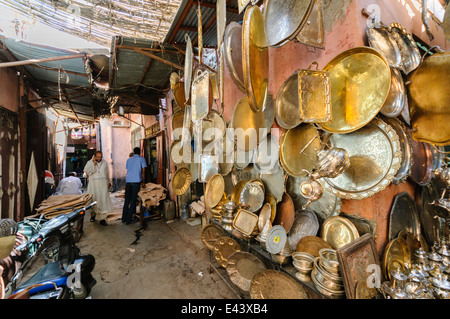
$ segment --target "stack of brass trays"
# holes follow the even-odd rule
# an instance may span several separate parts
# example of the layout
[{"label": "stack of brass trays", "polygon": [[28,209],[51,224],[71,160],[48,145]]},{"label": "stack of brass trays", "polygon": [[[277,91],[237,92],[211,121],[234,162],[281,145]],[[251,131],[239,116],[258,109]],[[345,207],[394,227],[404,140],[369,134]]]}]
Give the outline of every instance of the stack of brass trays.
[{"label": "stack of brass trays", "polygon": [[331,271],[323,267],[322,257],[317,257],[314,261],[314,267],[311,273],[311,278],[317,290],[321,293],[327,297],[331,299],[341,299],[345,298],[345,290],[342,277],[339,273]]},{"label": "stack of brass trays", "polygon": [[307,253],[301,252],[294,252],[293,251],[292,256],[293,261],[292,262],[294,266],[298,272],[295,275],[298,280],[305,282],[310,282],[311,280],[311,272],[314,267],[314,263],[315,257]]}]

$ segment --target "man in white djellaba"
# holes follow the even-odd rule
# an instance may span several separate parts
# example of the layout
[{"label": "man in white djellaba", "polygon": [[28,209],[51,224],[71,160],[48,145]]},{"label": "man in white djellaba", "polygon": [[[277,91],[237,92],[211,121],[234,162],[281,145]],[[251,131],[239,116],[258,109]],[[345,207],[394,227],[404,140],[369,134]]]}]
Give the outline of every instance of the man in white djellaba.
[{"label": "man in white djellaba", "polygon": [[91,160],[88,161],[84,169],[87,176],[88,185],[87,189],[87,193],[93,195],[92,200],[98,202],[91,211],[91,217],[90,221],[94,222],[97,214],[99,215],[100,225],[107,226],[106,220],[107,214],[112,211],[112,203],[109,194],[109,188],[111,187],[111,183],[109,175],[109,168],[107,162],[103,158],[103,152],[97,151]]}]

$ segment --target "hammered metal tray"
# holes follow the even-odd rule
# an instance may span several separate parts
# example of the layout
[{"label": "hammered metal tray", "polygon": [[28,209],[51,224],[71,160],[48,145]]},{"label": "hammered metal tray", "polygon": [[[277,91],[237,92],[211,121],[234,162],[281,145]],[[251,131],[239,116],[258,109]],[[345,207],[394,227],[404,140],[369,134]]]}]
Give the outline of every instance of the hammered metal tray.
[{"label": "hammered metal tray", "polygon": [[229,257],[234,253],[240,251],[242,251],[242,249],[238,242],[232,238],[227,236],[224,236],[217,239],[216,242],[213,247],[213,254],[215,259],[218,263],[218,264],[224,268],[226,268],[226,264]]},{"label": "hammered metal tray", "polygon": [[305,290],[301,284],[289,275],[277,270],[263,270],[254,276],[251,282],[249,291],[251,299],[309,299],[307,292]]},{"label": "hammered metal tray", "polygon": [[368,47],[357,47],[345,51],[333,58],[322,70],[329,72],[331,92],[332,118],[330,122],[321,124],[321,127],[328,132],[344,134],[357,130],[369,123],[379,112],[385,101],[389,92],[391,80],[391,73],[390,68],[384,57],[380,53],[373,49]]},{"label": "hammered metal tray", "polygon": [[242,169],[239,169],[233,166],[231,174],[233,184],[236,185],[240,182],[243,181],[248,181],[259,177],[259,173],[252,163],[248,165],[248,166]]},{"label": "hammered metal tray", "polygon": [[401,148],[398,135],[395,133],[394,129],[380,119],[376,118],[371,122],[357,131],[347,134],[333,134],[330,139],[330,144],[334,147],[339,147],[347,150],[350,160],[350,165],[340,176],[333,178],[324,178],[326,189],[339,197],[347,199],[361,199],[373,196],[376,193],[386,188],[393,180],[397,172],[401,165],[402,157]]},{"label": "hammered metal tray", "polygon": [[411,233],[418,238],[420,234],[420,225],[417,206],[414,200],[406,191],[397,195],[394,199],[391,209],[389,219],[388,240],[390,241],[396,238],[401,231],[406,231]]},{"label": "hammered metal tray", "polygon": [[255,275],[264,270],[266,270],[266,266],[264,264],[259,258],[252,254],[247,252],[235,252],[229,257],[227,261],[226,268],[228,275],[231,281],[237,286],[244,291],[249,291],[250,287],[251,281]]},{"label": "hammered metal tray", "polygon": [[232,224],[234,228],[241,232],[243,234],[247,236],[249,236],[254,232],[258,222],[258,215],[257,215],[250,211],[242,209],[239,209],[235,216],[235,217]]},{"label": "hammered metal tray", "polygon": [[291,229],[288,234],[288,242],[291,250],[295,251],[298,243],[303,237],[310,236],[316,236],[319,230],[319,222],[317,217],[314,212],[310,210],[300,211],[296,212],[295,220]]}]

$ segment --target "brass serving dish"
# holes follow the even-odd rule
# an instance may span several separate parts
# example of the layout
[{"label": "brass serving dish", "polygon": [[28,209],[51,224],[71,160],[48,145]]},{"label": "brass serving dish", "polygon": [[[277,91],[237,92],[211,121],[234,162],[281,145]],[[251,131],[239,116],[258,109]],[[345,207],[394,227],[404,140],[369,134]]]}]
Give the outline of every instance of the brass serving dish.
[{"label": "brass serving dish", "polygon": [[284,227],[286,231],[286,233],[288,233],[292,227],[295,217],[295,208],[292,200],[290,196],[286,193],[284,193],[282,199],[277,205],[277,210],[275,218],[273,222],[273,225],[280,225]]},{"label": "brass serving dish", "polygon": [[201,234],[201,238],[203,243],[209,250],[213,250],[213,248],[217,240],[218,239],[224,236],[225,236],[225,234],[224,230],[217,226],[213,224],[209,224],[202,228]]},{"label": "brass serving dish", "polygon": [[231,117],[229,126],[234,130],[236,141],[236,148],[247,152],[256,149],[263,136],[260,135],[260,129],[265,129],[265,121],[264,112],[253,112],[250,106],[247,96],[243,96],[236,104]]},{"label": "brass serving dish", "polygon": [[298,243],[296,248],[296,252],[302,252],[307,253],[315,257],[319,257],[319,253],[321,249],[326,248],[327,248],[331,249],[331,245],[321,238],[316,236],[306,236],[301,239]]},{"label": "brass serving dish", "polygon": [[180,196],[186,193],[190,186],[192,181],[192,175],[189,169],[185,167],[182,167],[177,169],[173,176],[171,185],[172,187],[173,194],[177,196]]},{"label": "brass serving dish", "polygon": [[433,174],[432,170],[433,164],[432,152],[430,145],[424,142],[419,142],[412,139],[411,140],[413,159],[413,161],[410,174],[410,178],[417,184],[421,186],[425,186],[431,181]]},{"label": "brass serving dish", "polygon": [[255,275],[252,279],[249,290],[251,299],[308,299],[308,295],[302,285],[289,275],[277,270],[273,270],[264,270]]},{"label": "brass serving dish", "polygon": [[348,219],[338,216],[334,216],[325,220],[321,228],[320,234],[321,238],[330,244],[331,248],[337,249],[350,243],[359,237],[358,231],[354,225]]},{"label": "brass serving dish", "polygon": [[397,195],[394,199],[390,213],[389,217],[388,240],[392,240],[396,238],[401,231],[406,231],[411,233],[418,238],[420,234],[420,225],[417,206],[414,200],[406,191]]},{"label": "brass serving dish", "polygon": [[298,76],[297,72],[296,72],[286,79],[280,88],[277,94],[275,102],[275,118],[278,125],[283,128],[287,129],[291,129],[295,127],[301,123],[299,108],[299,93]]},{"label": "brass serving dish", "polygon": [[304,26],[300,30],[296,36],[295,40],[303,44],[316,48],[325,49],[325,31],[324,27],[323,4],[323,0],[313,0],[313,7],[310,13]]},{"label": "brass serving dish", "polygon": [[386,279],[391,280],[391,273],[399,267],[402,272],[411,267],[411,254],[408,246],[406,242],[403,238],[396,238],[388,243],[384,250],[382,261],[382,268],[384,275]]},{"label": "brass serving dish", "polygon": [[389,31],[393,38],[396,42],[400,52],[402,60],[401,66],[405,74],[409,74],[419,66],[421,58],[420,52],[415,41],[410,33],[398,23],[392,23],[389,28]]},{"label": "brass serving dish", "polygon": [[204,196],[204,200],[206,205],[210,208],[212,208],[216,206],[222,199],[225,187],[224,177],[220,174],[216,174],[211,177],[207,183]]},{"label": "brass serving dish", "polygon": [[279,157],[281,164],[288,175],[297,177],[300,176],[305,176],[306,174],[303,170],[311,171],[315,166],[317,159],[317,153],[321,148],[321,141],[318,130],[311,124],[304,123],[292,129],[283,131],[279,141],[280,147]]},{"label": "brass serving dish", "polygon": [[184,75],[184,85],[185,101],[186,101],[190,100],[191,86],[192,81],[193,59],[193,54],[192,43],[190,38],[188,34],[185,34],[186,48],[185,54]]},{"label": "brass serving dish", "polygon": [[401,72],[397,69],[391,67],[391,81],[390,90],[385,102],[383,106],[380,111],[384,116],[394,118],[400,114],[407,103],[407,95],[406,90]]},{"label": "brass serving dish", "polygon": [[331,119],[331,95],[329,75],[328,72],[319,70],[303,69],[297,71],[298,77],[298,88],[299,92],[298,94],[299,102],[298,100],[299,107],[300,121],[304,123],[320,123],[329,122]]},{"label": "brass serving dish", "polygon": [[[170,157],[175,166],[182,167],[188,167],[193,160],[193,151],[191,145],[186,145],[183,147],[181,146],[181,142],[180,140],[176,140],[172,142],[169,153],[170,153]],[[190,154],[184,154],[184,150],[190,152]]]},{"label": "brass serving dish", "polygon": [[402,57],[398,46],[393,36],[389,31],[389,29],[383,25],[375,25],[367,29],[366,32],[368,40],[369,45],[376,50],[382,54],[386,59],[390,66],[397,68],[401,66],[402,61]]},{"label": "brass serving dish", "polygon": [[412,130],[412,135],[415,140],[437,145],[446,145],[450,144],[450,107],[449,103],[450,87],[450,53],[445,52],[443,53],[436,53],[426,58],[408,78],[410,83],[408,86],[410,119]]},{"label": "brass serving dish", "polygon": [[231,77],[239,89],[243,92],[245,92],[242,58],[242,25],[236,22],[230,22],[225,31],[224,49],[225,53],[225,60],[228,69],[230,73]]},{"label": "brass serving dish", "polygon": [[246,252],[235,252],[227,259],[226,269],[230,279],[234,284],[244,291],[249,291],[251,282],[254,276],[260,272],[267,269],[266,268],[263,262],[253,254]]},{"label": "brass serving dish", "polygon": [[281,201],[285,190],[285,183],[286,177],[283,168],[277,164],[278,168],[275,173],[269,174],[261,174],[261,180],[263,181],[267,195],[271,195],[277,203]]},{"label": "brass serving dish", "polygon": [[295,0],[283,1],[269,0],[265,2],[264,17],[264,24],[268,45],[274,47],[279,47],[283,45],[294,38],[306,23],[313,7],[313,0]]},{"label": "brass serving dish", "polygon": [[369,197],[386,188],[393,180],[397,172],[401,165],[402,158],[401,147],[399,142],[399,138],[394,129],[380,119],[376,118],[374,120],[362,128],[354,132],[347,134],[333,134],[330,139],[330,144],[334,147],[344,148],[348,153],[350,160],[350,166],[341,174],[334,178],[324,178],[326,189],[339,197],[347,199],[361,199]]},{"label": "brass serving dish", "polygon": [[191,103],[192,107],[191,111],[192,121],[194,123],[205,118],[208,114],[211,106],[210,107],[209,101],[210,93],[209,88],[210,90],[209,72],[206,70],[203,71],[197,70],[198,71],[196,75],[192,84],[192,88]]},{"label": "brass serving dish", "polygon": [[268,92],[269,58],[268,48],[264,24],[264,19],[258,6],[249,6],[245,11],[243,20],[242,33],[243,44],[242,48],[244,83],[250,107],[255,112],[262,111],[266,101]]},{"label": "brass serving dish", "polygon": [[390,68],[384,57],[380,53],[373,49],[368,47],[356,47],[343,52],[330,61],[323,69],[323,71],[329,72],[331,92],[332,118],[330,122],[321,124],[322,128],[327,131],[340,134],[352,132],[357,130],[369,123],[379,112],[385,102],[388,95],[391,81],[391,73]]},{"label": "brass serving dish", "polygon": [[235,229],[236,229],[246,236],[251,236],[257,226],[258,220],[258,215],[255,214],[250,211],[242,209],[239,209],[235,216],[235,217],[232,224]]},{"label": "brass serving dish", "polygon": [[218,264],[224,268],[226,268],[227,261],[230,256],[234,253],[242,250],[241,246],[239,244],[236,240],[232,238],[227,236],[224,236],[217,239],[216,242],[213,247],[213,254],[215,259],[218,263]]}]

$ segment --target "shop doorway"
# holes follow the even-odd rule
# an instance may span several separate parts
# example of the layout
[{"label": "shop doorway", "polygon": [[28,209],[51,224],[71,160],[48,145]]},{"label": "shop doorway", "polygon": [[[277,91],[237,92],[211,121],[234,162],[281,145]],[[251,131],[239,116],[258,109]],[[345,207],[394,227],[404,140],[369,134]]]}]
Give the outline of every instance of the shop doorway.
[{"label": "shop doorway", "polygon": [[145,139],[144,140],[144,157],[146,160],[148,167],[146,171],[146,181],[157,184],[161,185],[166,188],[165,164],[166,158],[165,160],[164,135],[162,130],[154,135]]}]

